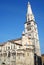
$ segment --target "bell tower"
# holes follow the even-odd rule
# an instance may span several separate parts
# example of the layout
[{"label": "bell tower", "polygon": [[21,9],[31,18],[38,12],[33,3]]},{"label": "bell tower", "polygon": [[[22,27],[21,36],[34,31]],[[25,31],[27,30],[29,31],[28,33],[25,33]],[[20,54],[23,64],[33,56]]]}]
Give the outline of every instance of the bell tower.
[{"label": "bell tower", "polygon": [[[35,21],[35,19],[31,7],[30,3],[28,2],[28,5],[27,5],[26,22],[25,22],[25,28],[23,32],[23,36],[22,36],[25,42],[23,43],[23,45],[27,44],[27,45],[29,44],[29,45],[32,45],[33,46],[33,44],[35,49],[34,49],[35,52],[38,56],[41,56],[41,52],[40,52],[40,44],[39,43],[38,29],[37,29],[37,25]],[[28,43],[26,41],[28,41]],[[31,42],[31,44],[29,42]],[[26,39],[28,39],[26,40]]]},{"label": "bell tower", "polygon": [[[30,3],[28,1],[27,10],[26,17],[25,28],[22,34],[22,44],[24,47],[25,45],[27,49],[29,47],[30,50],[32,50],[33,48],[34,54],[33,52],[31,53],[31,51],[30,51],[29,55],[30,53],[32,54],[32,59],[33,57],[32,61],[34,58],[35,62],[34,65],[42,65],[41,62],[41,57],[40,46],[39,41],[38,30],[37,25],[35,21],[35,20],[31,7]],[[31,57],[30,58],[31,60]],[[28,60],[28,59],[27,58],[27,60]],[[32,65],[32,64],[31,63],[31,65]],[[34,61],[33,61],[33,62],[34,62]]]},{"label": "bell tower", "polygon": [[40,56],[41,56],[40,48],[39,41],[38,31],[36,22],[35,21],[34,15],[33,14],[30,3],[28,1],[27,12],[26,18],[25,29],[25,34],[28,38],[32,44],[33,45],[35,46],[35,53]]}]

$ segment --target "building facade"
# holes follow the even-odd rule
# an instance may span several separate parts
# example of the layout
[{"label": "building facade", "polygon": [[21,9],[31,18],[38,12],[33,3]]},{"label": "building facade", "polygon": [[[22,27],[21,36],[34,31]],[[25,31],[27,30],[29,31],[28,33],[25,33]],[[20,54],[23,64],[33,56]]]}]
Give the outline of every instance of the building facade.
[{"label": "building facade", "polygon": [[[18,39],[14,40],[9,40],[9,41],[2,44],[0,44],[0,65],[37,65],[41,65],[41,57],[40,47],[38,33],[37,25],[35,21],[35,20],[31,7],[30,3],[28,1],[27,12],[26,17],[25,28],[22,34],[22,37]],[[40,63],[40,64],[39,64],[39,63]]]},{"label": "building facade", "polygon": [[44,54],[40,55],[42,56],[42,65],[44,65]]}]

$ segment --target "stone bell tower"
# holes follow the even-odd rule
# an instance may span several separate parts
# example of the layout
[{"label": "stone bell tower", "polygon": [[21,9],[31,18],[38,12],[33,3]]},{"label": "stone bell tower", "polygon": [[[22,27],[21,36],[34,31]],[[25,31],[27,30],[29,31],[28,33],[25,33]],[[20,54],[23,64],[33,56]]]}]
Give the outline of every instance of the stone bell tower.
[{"label": "stone bell tower", "polygon": [[[38,29],[37,29],[37,25],[35,21],[35,19],[32,11],[30,3],[28,2],[28,5],[27,5],[27,14],[26,14],[25,30],[23,31],[22,39],[23,41],[26,41],[22,43],[23,45],[31,46],[32,49],[34,45],[34,57],[33,58],[35,57],[36,58],[36,61],[35,61],[36,62],[35,65],[37,65],[38,64],[39,65],[39,63],[41,62],[41,59],[40,58],[38,59],[38,57],[41,57],[41,52],[40,52],[39,36],[38,36]],[[40,60],[39,59],[40,59]],[[39,61],[38,61],[39,60]]]},{"label": "stone bell tower", "polygon": [[30,3],[28,2],[27,14],[26,18],[27,18],[25,25],[25,35],[26,33],[28,37],[32,43],[32,45],[35,45],[35,53],[39,56],[41,56],[40,48],[39,39],[38,32],[37,25],[35,21],[35,20],[31,7]]}]

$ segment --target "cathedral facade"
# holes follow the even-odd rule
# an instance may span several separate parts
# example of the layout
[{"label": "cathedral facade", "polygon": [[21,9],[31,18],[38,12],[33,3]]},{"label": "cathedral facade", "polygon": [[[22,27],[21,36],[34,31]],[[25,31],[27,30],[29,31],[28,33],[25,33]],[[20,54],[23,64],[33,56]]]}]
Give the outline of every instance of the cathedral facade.
[{"label": "cathedral facade", "polygon": [[9,41],[2,44],[0,44],[0,65],[41,65],[41,56],[40,47],[38,33],[37,25],[35,21],[35,20],[31,7],[30,3],[28,1],[27,12],[26,17],[25,28],[22,34],[22,37],[14,40],[9,40]]}]

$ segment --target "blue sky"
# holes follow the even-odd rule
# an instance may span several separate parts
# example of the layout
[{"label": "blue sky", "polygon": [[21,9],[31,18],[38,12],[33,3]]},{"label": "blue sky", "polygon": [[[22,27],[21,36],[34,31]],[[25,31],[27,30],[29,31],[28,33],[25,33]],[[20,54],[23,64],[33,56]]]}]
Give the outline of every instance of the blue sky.
[{"label": "blue sky", "polygon": [[22,33],[22,32],[24,29],[24,24],[26,21],[26,17],[27,5],[28,1],[30,2],[34,16],[35,16],[36,23],[38,24],[38,28],[39,36],[40,40],[41,52],[44,53],[44,0],[4,0],[0,0],[0,43],[4,42],[8,40],[15,39],[21,37]]}]

